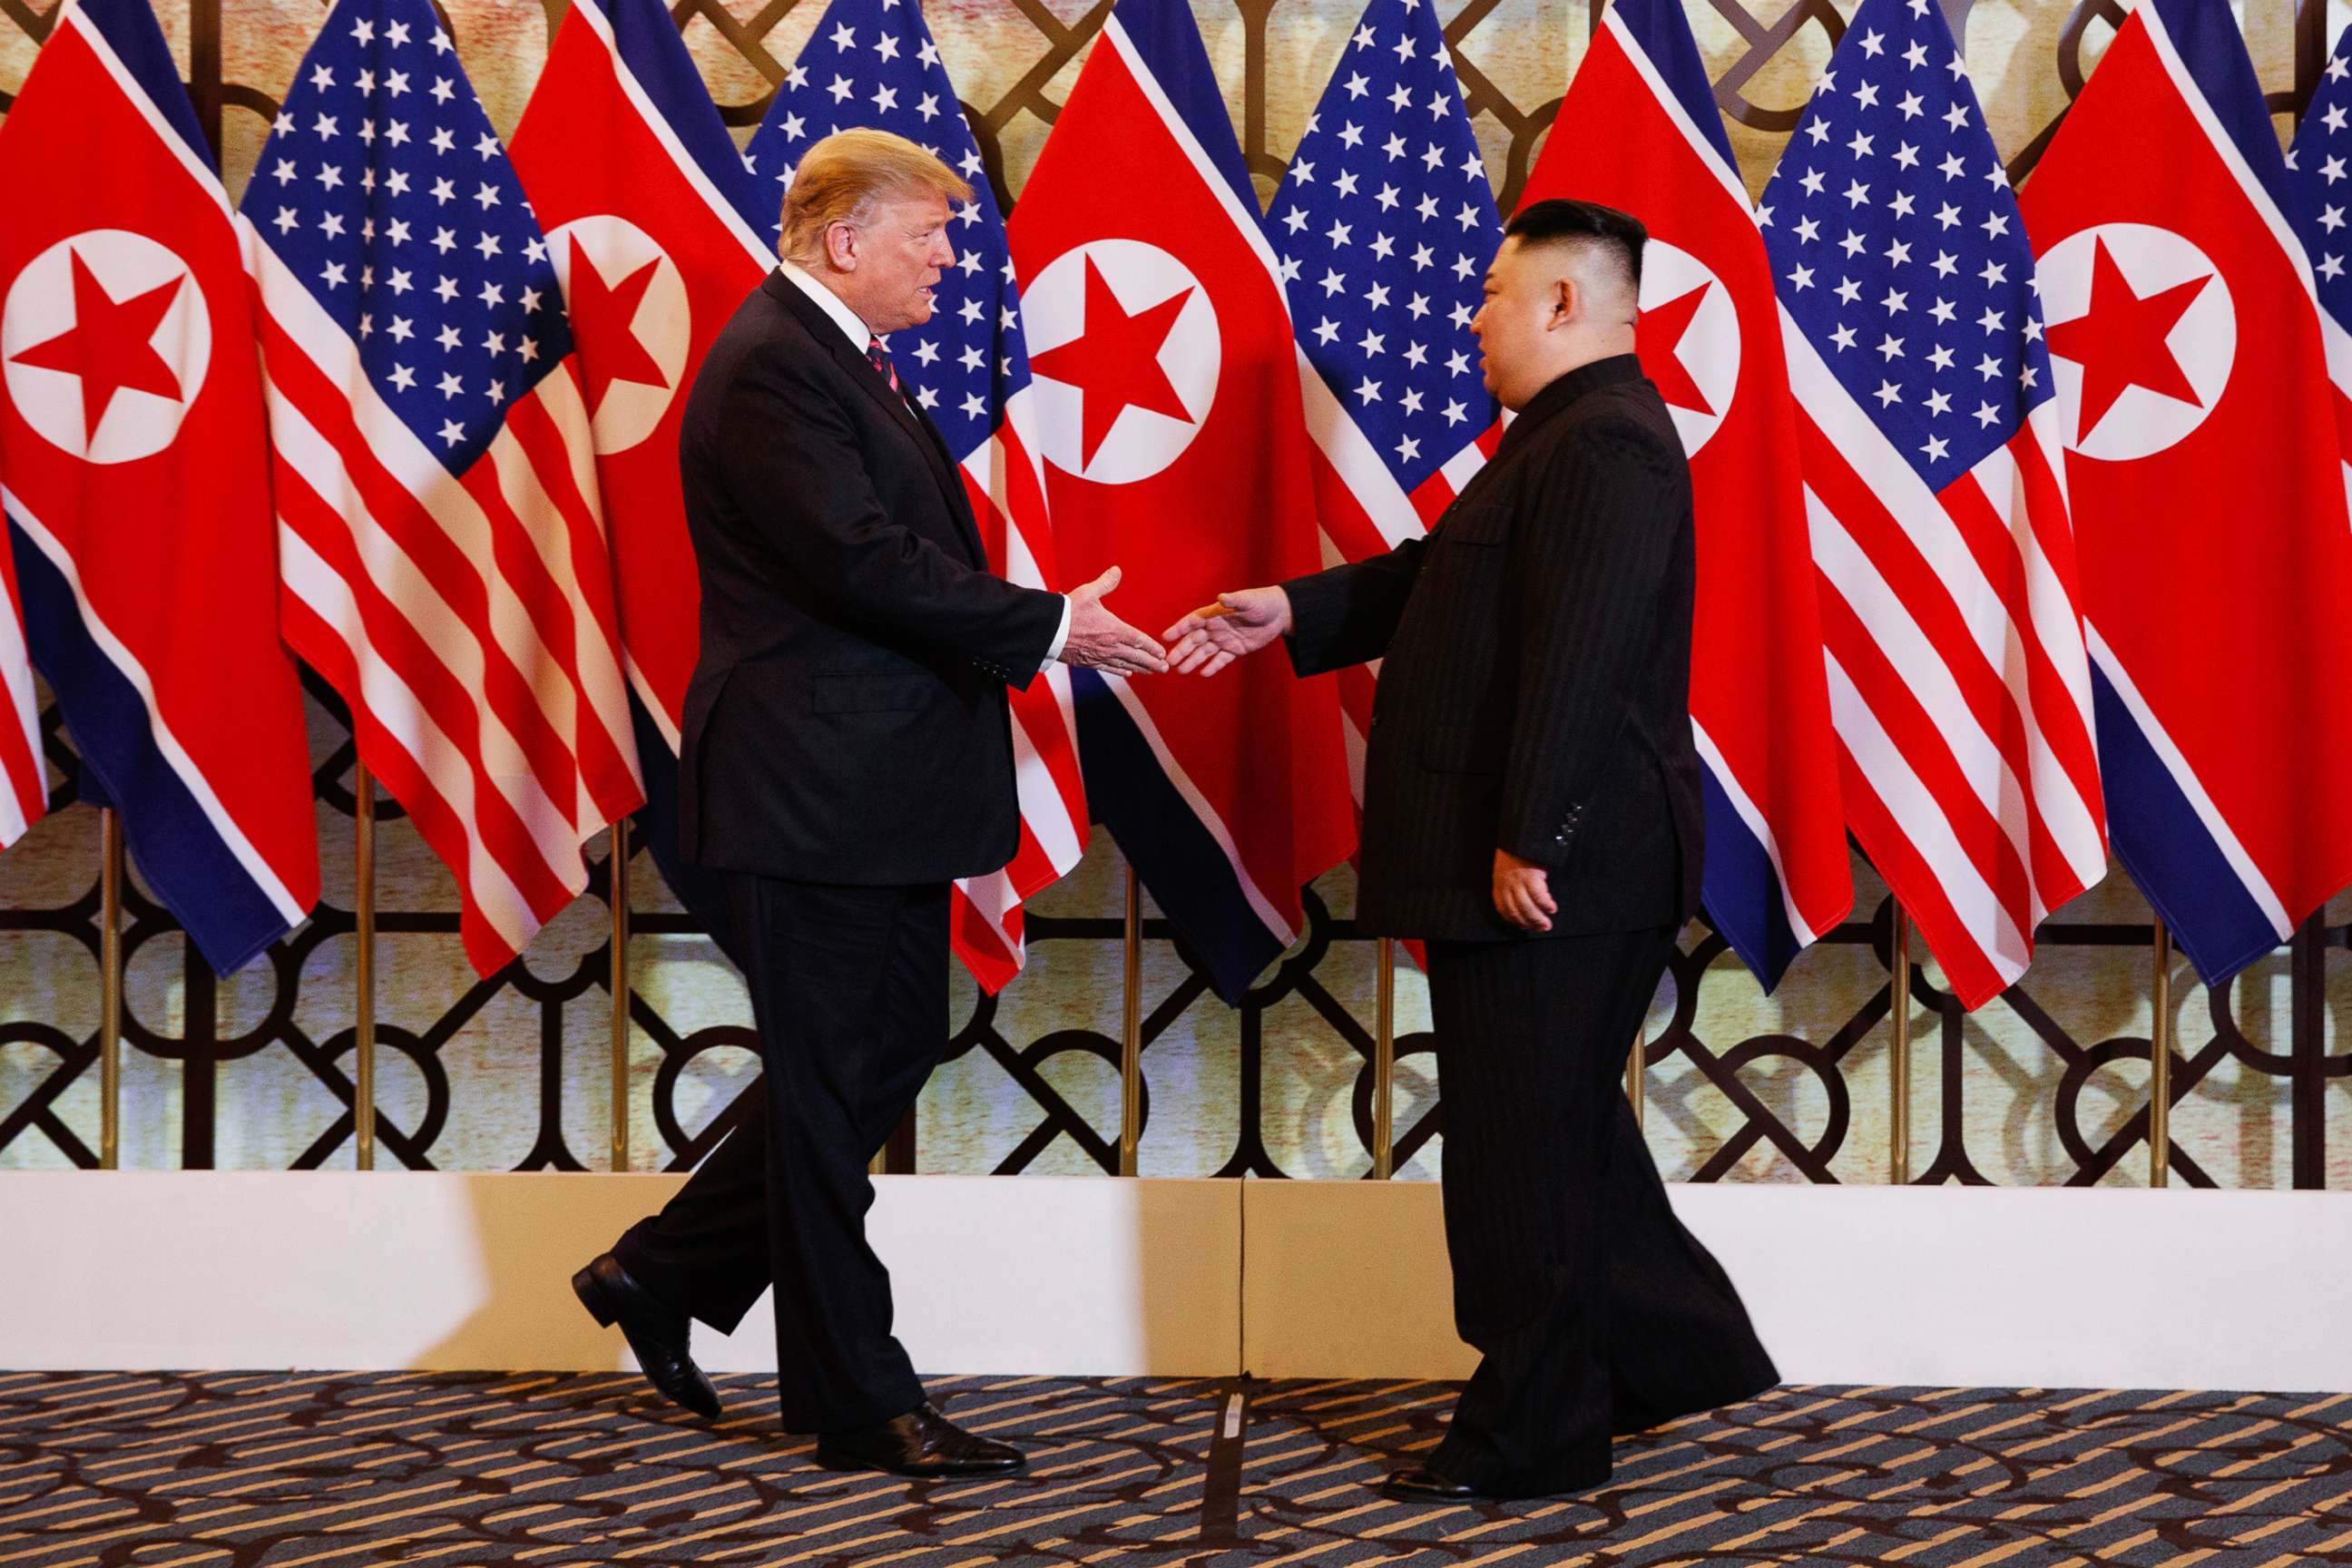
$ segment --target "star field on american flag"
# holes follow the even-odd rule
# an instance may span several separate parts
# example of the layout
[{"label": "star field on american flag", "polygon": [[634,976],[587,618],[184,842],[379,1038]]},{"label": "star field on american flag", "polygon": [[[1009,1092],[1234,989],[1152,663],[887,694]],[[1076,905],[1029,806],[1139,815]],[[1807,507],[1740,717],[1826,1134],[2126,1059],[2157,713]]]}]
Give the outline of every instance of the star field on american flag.
[{"label": "star field on american flag", "polygon": [[426,0],[385,0],[337,7],[274,123],[240,209],[264,240],[357,347],[373,388],[452,472],[465,471],[497,433],[503,407],[536,384],[571,353],[571,336],[548,247],[505,153]]},{"label": "star field on american flag", "polygon": [[1426,0],[1373,0],[1348,46],[1286,174],[1266,220],[1303,350],[1408,493],[1487,429],[1494,416],[1468,324],[1481,303],[1483,277],[1501,237],[1495,200],[1438,19]]},{"label": "star field on american flag", "polygon": [[2296,225],[2310,255],[2321,303],[2337,321],[2352,323],[2352,231],[2347,228],[2352,210],[2352,26],[2336,42],[2286,160],[2297,207]]},{"label": "star field on american flag", "polygon": [[1905,6],[1874,9],[1868,27],[1859,16],[1815,88],[1797,131],[1764,192],[1759,212],[1780,296],[1835,375],[1937,491],[2009,441],[2032,406],[2054,394],[2030,250],[2018,206],[1962,61],[1926,22],[1930,0],[1910,0]]},{"label": "star field on american flag", "polygon": [[912,140],[942,159],[972,186],[973,198],[955,208],[948,231],[956,259],[934,290],[932,320],[884,339],[903,387],[928,412],[959,460],[990,436],[1006,399],[1029,383],[1030,370],[1019,326],[1019,303],[1003,223],[977,145],[916,0],[834,0],[790,70],[748,150],[746,163],[772,196],[765,232],[772,244],[781,231],[781,207],[794,163],[816,139],[854,125],[882,129]]}]

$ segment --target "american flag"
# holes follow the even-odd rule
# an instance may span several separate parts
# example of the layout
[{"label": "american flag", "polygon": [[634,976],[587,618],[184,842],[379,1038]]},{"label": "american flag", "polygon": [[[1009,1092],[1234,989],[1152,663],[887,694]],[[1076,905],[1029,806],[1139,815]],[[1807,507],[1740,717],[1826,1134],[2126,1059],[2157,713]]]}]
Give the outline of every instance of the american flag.
[{"label": "american flag", "polygon": [[1865,0],[1825,71],[1759,207],[1784,309],[1849,825],[1891,889],[1920,924],[1956,994],[1971,1008],[1999,994],[2026,967],[2040,920],[2105,874],[2105,832],[2074,559],[2033,267],[2016,203],[1941,9],[1928,0]]},{"label": "american flag", "polygon": [[[1317,495],[1327,546],[1347,561],[1366,559],[1424,531],[1484,463],[1498,428],[1468,325],[1482,301],[1482,279],[1502,237],[1494,196],[1435,9],[1423,0],[1372,0],[1348,44],[1287,169],[1266,221],[1279,259],[1300,353],[1304,407],[1318,452]],[[1374,678],[1357,668],[1340,674],[1352,787],[1359,804]]]},{"label": "american flag", "polygon": [[351,704],[361,755],[457,879],[467,955],[483,973],[505,964],[586,884],[581,843],[641,801],[588,428],[554,268],[520,184],[427,0],[344,0],[331,10],[280,110],[240,210],[257,293],[272,423],[286,638]]},{"label": "american flag", "polygon": [[2286,158],[2295,230],[2309,256],[2314,273],[2345,460],[2352,471],[2352,25],[2339,36]]},{"label": "american flag", "polygon": [[21,616],[21,604],[5,540],[0,535],[0,849],[18,840],[46,811],[47,789],[36,692]]},{"label": "american flag", "polygon": [[[958,258],[936,289],[931,321],[883,340],[904,387],[940,430],[959,467],[994,571],[1025,587],[1059,587],[1038,459],[1030,368],[1004,226],[972,134],[916,0],[834,0],[788,74],[748,150],[747,162],[768,195],[761,206],[772,247],[793,165],[814,141],[838,129],[872,126],[915,141],[961,174],[974,194],[953,212],[949,237]],[[958,882],[951,929],[954,948],[979,982],[992,993],[1012,978],[1024,962],[1021,902],[1069,871],[1086,849],[1088,816],[1077,763],[1069,672],[1058,663],[1010,698],[1023,834],[1014,858],[1002,872]]]}]

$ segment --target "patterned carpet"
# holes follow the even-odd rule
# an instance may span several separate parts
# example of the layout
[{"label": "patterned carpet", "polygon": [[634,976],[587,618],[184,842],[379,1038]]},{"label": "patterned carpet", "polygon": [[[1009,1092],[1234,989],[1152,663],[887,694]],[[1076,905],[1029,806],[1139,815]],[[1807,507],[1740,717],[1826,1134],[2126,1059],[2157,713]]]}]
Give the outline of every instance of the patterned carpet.
[{"label": "patterned carpet", "polygon": [[1390,1461],[1433,1444],[1453,1394],[1447,1384],[978,1378],[935,1379],[932,1395],[967,1426],[1024,1444],[1033,1468],[1010,1481],[920,1484],[821,1471],[773,1428],[759,1378],[720,1379],[731,1416],[716,1427],[668,1412],[633,1376],[562,1374],[0,1373],[0,1568],[366,1568],[377,1564],[738,1564],[744,1568],[991,1568],[1013,1564],[1442,1565],[1899,1564],[1914,1568],[2116,1564],[2266,1568],[2352,1561],[2352,1396],[1784,1387],[1759,1401],[1620,1443],[1613,1482],[1583,1499],[1499,1507],[1418,1508],[1389,1503],[1370,1489]]}]

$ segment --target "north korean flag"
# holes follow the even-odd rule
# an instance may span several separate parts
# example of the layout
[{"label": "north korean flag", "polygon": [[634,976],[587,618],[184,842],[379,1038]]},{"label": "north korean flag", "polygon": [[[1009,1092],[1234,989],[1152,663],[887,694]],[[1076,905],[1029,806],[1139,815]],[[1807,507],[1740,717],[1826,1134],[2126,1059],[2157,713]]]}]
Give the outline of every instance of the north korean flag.
[{"label": "north korean flag", "polygon": [[2330,676],[2352,663],[2352,542],[2310,258],[2293,225],[2288,173],[2238,26],[2225,0],[2144,0],[2121,27],[2025,188],[2021,204],[2037,258],[2076,534],[2113,848],[2210,984],[2269,951],[2352,878],[2352,823],[2336,796],[2352,756],[2352,709],[2335,696]]},{"label": "north korean flag", "polygon": [[684,695],[698,653],[698,583],[685,520],[677,447],[686,394],[712,340],[774,262],[758,209],[770,202],[748,173],[670,16],[658,0],[574,0],[514,138],[511,158],[541,226],[565,296],[593,435],[597,479],[613,552],[621,635],[646,791],[645,842],[680,900],[725,947],[724,906],[712,876],[682,865],[677,853],[675,764]]},{"label": "north korean flag", "polygon": [[677,437],[687,389],[710,342],[774,262],[751,210],[757,200],[752,181],[660,0],[575,0],[557,33],[547,64],[513,139],[512,156],[563,286],[593,432],[598,479],[614,552],[624,646],[633,689],[653,711],[673,756],[683,698],[698,653],[698,590],[678,476]]},{"label": "north korean flag", "polygon": [[1705,765],[1706,847],[1704,900],[1710,919],[1769,991],[1794,957],[1852,909],[1852,884],[1795,425],[1775,290],[1757,216],[1742,185],[1705,68],[1678,0],[1614,0],[1560,108],[1522,201],[1581,197],[1635,213],[1648,227],[1636,342],[1644,368],[1665,399],[1691,463],[1697,535],[1697,595],[1690,701],[1696,742]]},{"label": "north korean flag", "polygon": [[[1119,0],[1064,107],[1008,226],[1020,279],[1055,542],[1066,580],[1083,583],[1114,563],[1125,568],[1116,608],[1132,624],[1157,628],[1235,586],[1267,584],[1320,568],[1316,501],[1293,338],[1279,268],[1192,16],[1181,0]],[[1221,994],[1233,1001],[1300,930],[1299,888],[1349,854],[1354,832],[1335,686],[1298,681],[1280,658],[1257,658],[1212,680],[1105,679],[1081,669],[1075,683],[1087,795],[1155,898],[1204,961]]]},{"label": "north korean flag", "polygon": [[266,420],[247,289],[229,207],[163,37],[144,0],[69,0],[0,134],[0,489],[32,659],[48,679],[82,758],[85,795],[120,808],[128,845],[145,879],[217,971],[237,969],[306,916],[318,896],[316,827],[302,706],[294,664],[278,638],[278,585]]}]

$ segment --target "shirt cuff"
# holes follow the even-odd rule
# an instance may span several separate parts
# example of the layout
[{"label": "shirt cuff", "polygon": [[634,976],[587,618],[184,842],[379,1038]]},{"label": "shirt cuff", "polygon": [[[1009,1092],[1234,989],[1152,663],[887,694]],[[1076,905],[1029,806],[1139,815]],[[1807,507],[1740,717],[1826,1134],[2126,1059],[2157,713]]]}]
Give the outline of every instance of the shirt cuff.
[{"label": "shirt cuff", "polygon": [[1041,672],[1057,661],[1066,642],[1072,622],[1072,606],[1068,597],[1065,595],[1062,599],[1062,612],[1059,625],[1040,668]]}]

